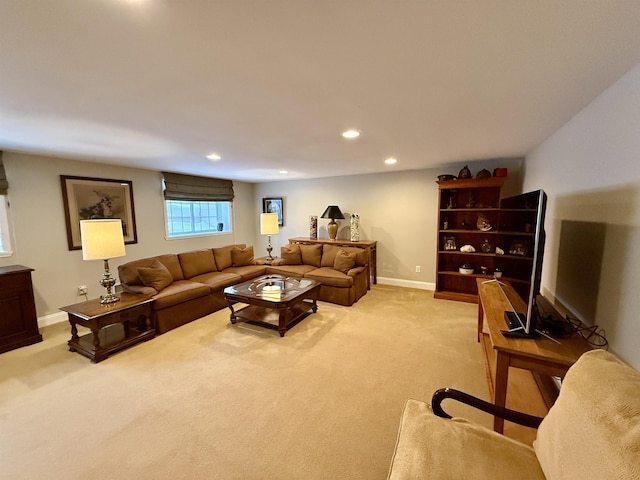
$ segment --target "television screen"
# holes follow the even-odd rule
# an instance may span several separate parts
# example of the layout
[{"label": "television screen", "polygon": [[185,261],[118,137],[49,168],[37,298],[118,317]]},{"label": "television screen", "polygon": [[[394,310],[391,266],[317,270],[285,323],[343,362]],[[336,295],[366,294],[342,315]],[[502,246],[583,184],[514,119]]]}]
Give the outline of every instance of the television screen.
[{"label": "television screen", "polygon": [[540,294],[541,284],[542,266],[544,253],[545,235],[544,225],[547,197],[543,190],[537,190],[501,200],[500,209],[521,209],[525,211],[535,211],[535,224],[527,227],[533,235],[531,252],[532,256],[532,265],[527,298],[523,299],[528,303],[526,312],[505,311],[505,317],[509,329],[503,332],[504,336],[533,337],[537,335],[536,331],[538,318],[536,306],[536,297]]}]

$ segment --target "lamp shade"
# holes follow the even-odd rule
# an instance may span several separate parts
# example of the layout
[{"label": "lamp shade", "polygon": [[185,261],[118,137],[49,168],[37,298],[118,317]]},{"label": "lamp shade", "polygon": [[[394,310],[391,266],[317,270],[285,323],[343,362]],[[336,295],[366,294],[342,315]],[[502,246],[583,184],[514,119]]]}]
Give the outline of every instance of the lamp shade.
[{"label": "lamp shade", "polygon": [[122,227],[122,223],[120,219],[98,219],[96,220],[86,220],[80,221],[80,225],[81,241],[84,260],[105,260],[126,255]]},{"label": "lamp shade", "polygon": [[262,235],[270,235],[279,233],[278,214],[276,213],[261,213],[260,216],[260,231]]},{"label": "lamp shade", "polygon": [[345,218],[340,209],[337,205],[331,205],[326,208],[326,209],[322,215],[321,218],[339,219],[343,219]]}]

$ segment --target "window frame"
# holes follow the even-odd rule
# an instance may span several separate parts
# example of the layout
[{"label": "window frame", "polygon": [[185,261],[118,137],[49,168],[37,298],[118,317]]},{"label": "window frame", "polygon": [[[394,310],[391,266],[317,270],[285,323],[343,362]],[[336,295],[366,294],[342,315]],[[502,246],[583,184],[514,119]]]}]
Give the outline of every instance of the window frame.
[{"label": "window frame", "polygon": [[0,194],[0,258],[5,257],[11,257],[14,253],[14,231],[11,216],[8,194]]},{"label": "window frame", "polygon": [[[221,200],[216,201],[210,200],[171,200],[163,199],[163,209],[165,222],[165,240],[177,240],[191,238],[200,238],[208,236],[227,235],[233,233],[234,220],[233,201]],[[201,232],[193,231],[183,234],[172,234],[169,227],[170,219],[168,210],[169,204],[168,202],[181,202],[190,204],[193,209],[193,203],[223,203],[228,205],[228,212],[229,222],[228,229],[222,231],[212,230],[203,231]],[[193,221],[193,216],[191,216],[191,220]]]}]

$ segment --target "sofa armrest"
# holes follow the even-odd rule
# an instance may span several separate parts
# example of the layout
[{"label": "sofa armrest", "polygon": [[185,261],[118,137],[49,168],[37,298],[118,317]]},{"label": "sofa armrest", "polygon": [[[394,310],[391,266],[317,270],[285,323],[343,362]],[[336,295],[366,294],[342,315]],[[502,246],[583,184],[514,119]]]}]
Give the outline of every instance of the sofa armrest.
[{"label": "sofa armrest", "polygon": [[443,410],[440,403],[445,399],[450,398],[478,409],[490,414],[518,424],[532,428],[538,428],[543,418],[530,415],[520,412],[495,405],[463,392],[449,388],[444,388],[436,391],[432,398],[432,411],[438,416],[445,418],[453,418]]},{"label": "sofa armrest", "polygon": [[154,288],[141,285],[134,285],[123,283],[121,283],[121,288],[122,286],[123,291],[134,294],[139,294],[147,296],[153,296],[159,292]]}]

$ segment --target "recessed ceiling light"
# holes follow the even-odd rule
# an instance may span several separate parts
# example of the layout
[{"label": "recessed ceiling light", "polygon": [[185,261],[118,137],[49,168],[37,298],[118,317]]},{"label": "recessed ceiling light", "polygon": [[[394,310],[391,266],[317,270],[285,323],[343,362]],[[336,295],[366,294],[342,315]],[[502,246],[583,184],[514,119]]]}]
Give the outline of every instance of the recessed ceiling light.
[{"label": "recessed ceiling light", "polygon": [[390,157],[384,160],[385,164],[389,165],[393,165],[397,163],[397,159],[392,157]]},{"label": "recessed ceiling light", "polygon": [[207,158],[214,161],[221,160],[221,155],[214,153],[210,153],[212,154],[209,154],[205,157]]},{"label": "recessed ceiling light", "polygon": [[351,129],[352,130],[347,130],[342,133],[342,135],[344,138],[348,138],[350,139],[359,137],[361,133],[359,131]]},{"label": "recessed ceiling light", "polygon": [[279,173],[284,175],[289,173],[288,171],[283,169],[284,170],[280,170]]}]

